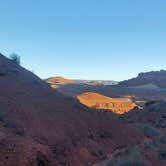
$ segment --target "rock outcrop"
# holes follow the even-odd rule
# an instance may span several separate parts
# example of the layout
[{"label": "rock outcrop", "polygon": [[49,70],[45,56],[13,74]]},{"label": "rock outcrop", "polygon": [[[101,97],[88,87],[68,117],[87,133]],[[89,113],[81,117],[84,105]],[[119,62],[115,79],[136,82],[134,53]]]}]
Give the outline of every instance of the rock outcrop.
[{"label": "rock outcrop", "polygon": [[91,108],[109,110],[117,114],[123,114],[129,111],[138,106],[130,99],[128,98],[123,98],[119,99],[107,97],[103,95],[96,93],[91,92],[87,92],[85,93],[80,94],[82,95],[77,96],[77,98],[79,101],[81,103]]}]

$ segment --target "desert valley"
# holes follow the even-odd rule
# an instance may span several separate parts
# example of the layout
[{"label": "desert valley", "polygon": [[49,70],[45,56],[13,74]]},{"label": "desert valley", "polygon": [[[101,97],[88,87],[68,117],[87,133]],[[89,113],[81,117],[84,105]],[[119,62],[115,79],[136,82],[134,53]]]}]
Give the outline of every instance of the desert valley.
[{"label": "desert valley", "polygon": [[72,80],[61,77],[53,77],[43,80],[31,72],[22,67],[11,59],[6,58],[4,55],[0,54],[0,166],[166,166],[166,72],[165,70],[142,73],[135,78],[119,82],[109,81],[88,81]]},{"label": "desert valley", "polygon": [[0,166],[166,166],[166,20],[166,0],[48,0],[5,0],[0,2],[0,129]]}]

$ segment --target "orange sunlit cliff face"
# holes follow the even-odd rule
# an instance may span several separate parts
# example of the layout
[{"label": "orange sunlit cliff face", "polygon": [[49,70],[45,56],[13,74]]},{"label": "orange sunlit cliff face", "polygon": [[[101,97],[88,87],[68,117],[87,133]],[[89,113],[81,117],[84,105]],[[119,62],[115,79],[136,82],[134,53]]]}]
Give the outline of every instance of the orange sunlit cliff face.
[{"label": "orange sunlit cliff face", "polygon": [[103,95],[97,93],[87,92],[86,93],[82,93],[82,94],[77,96],[77,98],[81,104],[82,104],[91,108],[99,109],[103,109],[110,110],[115,113],[119,114],[123,114],[128,112],[137,106],[132,100],[128,98],[118,99],[107,97]]}]

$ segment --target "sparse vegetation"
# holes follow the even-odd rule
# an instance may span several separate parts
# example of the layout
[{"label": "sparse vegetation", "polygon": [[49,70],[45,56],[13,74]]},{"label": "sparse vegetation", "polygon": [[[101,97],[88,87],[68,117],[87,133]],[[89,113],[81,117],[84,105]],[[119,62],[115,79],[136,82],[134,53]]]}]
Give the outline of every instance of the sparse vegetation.
[{"label": "sparse vegetation", "polygon": [[12,53],[9,58],[15,63],[19,65],[20,65],[21,61],[20,59],[21,59],[19,55],[15,53]]},{"label": "sparse vegetation", "polygon": [[166,145],[166,137],[164,136],[158,136],[160,137],[155,137],[153,140],[153,144],[155,147],[159,147],[165,145]]},{"label": "sparse vegetation", "polygon": [[107,158],[107,154],[105,150],[101,148],[94,147],[93,149],[92,147],[91,153],[96,157],[101,160],[103,160]]},{"label": "sparse vegetation", "polygon": [[166,149],[164,148],[160,149],[159,148],[158,155],[158,160],[163,161],[165,162],[166,160]]},{"label": "sparse vegetation", "polygon": [[116,160],[112,162],[107,164],[106,166],[150,166],[150,165],[147,161],[143,160],[134,159],[136,160],[129,159],[125,159],[119,160],[121,159],[117,160]]},{"label": "sparse vegetation", "polygon": [[0,121],[3,121],[5,116],[5,112],[0,111]]},{"label": "sparse vegetation", "polygon": [[0,133],[0,145],[3,144],[3,143],[5,139],[5,135],[1,130]]},{"label": "sparse vegetation", "polygon": [[46,157],[45,155],[40,152],[39,151],[36,158],[37,164],[37,166],[50,166],[50,162],[49,161]]},{"label": "sparse vegetation", "polygon": [[136,124],[137,127],[143,130],[144,133],[146,137],[153,138],[159,136],[159,133],[157,129],[156,129],[152,126],[148,124],[142,123],[138,123],[140,124]]},{"label": "sparse vegetation", "polygon": [[160,118],[156,123],[156,127],[162,128],[166,128],[166,117],[164,116]]},{"label": "sparse vegetation", "polygon": [[143,157],[142,157],[140,149],[137,147],[128,147],[126,150],[126,156],[125,156],[122,158],[118,157],[115,159],[109,162],[106,166],[150,166],[150,163],[143,159]]},{"label": "sparse vegetation", "polygon": [[23,136],[25,133],[23,128],[21,127],[20,127],[14,123],[8,120],[5,120],[4,123],[5,125],[4,126],[8,128],[13,129],[13,132],[17,135]]}]

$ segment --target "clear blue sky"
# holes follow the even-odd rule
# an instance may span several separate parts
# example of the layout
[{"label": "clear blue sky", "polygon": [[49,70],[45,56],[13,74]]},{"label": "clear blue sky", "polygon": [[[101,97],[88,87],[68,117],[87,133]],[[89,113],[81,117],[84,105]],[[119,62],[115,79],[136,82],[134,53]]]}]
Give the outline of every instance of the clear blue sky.
[{"label": "clear blue sky", "polygon": [[34,71],[39,76],[43,78],[59,75],[76,79],[104,79],[123,80],[135,76],[142,71],[166,69],[166,0],[0,0],[0,51],[6,55],[15,52],[21,56],[22,60],[22,66]]}]

